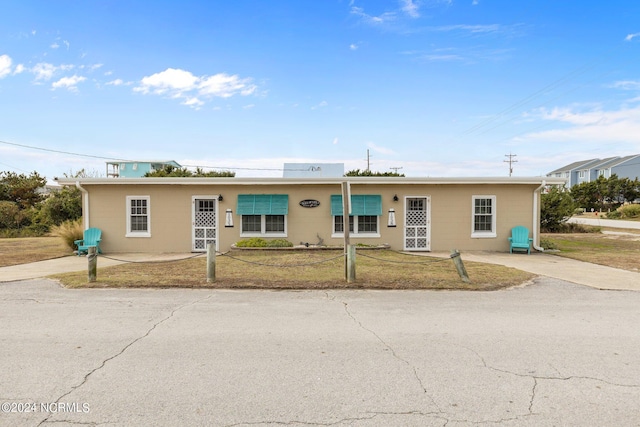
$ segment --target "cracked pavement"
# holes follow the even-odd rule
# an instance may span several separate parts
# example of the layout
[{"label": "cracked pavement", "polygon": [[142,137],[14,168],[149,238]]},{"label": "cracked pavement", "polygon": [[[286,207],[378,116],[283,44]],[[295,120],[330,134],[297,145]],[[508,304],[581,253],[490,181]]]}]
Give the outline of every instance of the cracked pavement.
[{"label": "cracked pavement", "polygon": [[16,406],[27,403],[63,405],[60,411],[0,412],[1,426],[127,425],[300,426],[500,426],[611,425],[640,426],[640,292],[599,290],[541,277],[529,286],[491,292],[383,291],[340,290],[284,292],[233,290],[123,290],[101,289],[68,290],[47,279],[0,283],[0,402]]}]

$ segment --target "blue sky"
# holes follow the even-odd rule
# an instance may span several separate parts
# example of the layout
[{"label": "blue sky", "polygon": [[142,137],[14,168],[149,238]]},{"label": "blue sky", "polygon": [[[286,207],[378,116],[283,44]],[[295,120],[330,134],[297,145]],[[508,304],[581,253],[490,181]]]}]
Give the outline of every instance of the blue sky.
[{"label": "blue sky", "polygon": [[368,149],[372,170],[387,171],[396,166],[408,176],[508,176],[507,154],[516,154],[513,176],[538,176],[577,160],[640,153],[640,2],[623,0],[581,2],[538,0],[477,0],[167,1],[18,1],[4,2],[0,30],[0,170],[23,172],[37,171],[50,179],[82,168],[104,175],[106,158],[138,160],[175,160],[182,164],[235,170],[238,176],[281,176],[284,162],[345,162],[345,169],[365,168]]}]

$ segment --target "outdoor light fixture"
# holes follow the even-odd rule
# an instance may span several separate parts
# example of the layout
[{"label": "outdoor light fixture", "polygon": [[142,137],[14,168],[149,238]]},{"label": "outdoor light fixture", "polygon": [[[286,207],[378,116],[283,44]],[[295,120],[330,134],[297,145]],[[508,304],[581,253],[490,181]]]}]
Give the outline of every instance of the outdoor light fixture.
[{"label": "outdoor light fixture", "polygon": [[223,196],[221,195],[218,196],[218,200],[219,202],[223,201]]},{"label": "outdoor light fixture", "polygon": [[393,197],[393,201],[396,202],[400,199],[398,197],[396,193]]},{"label": "outdoor light fixture", "polygon": [[388,227],[396,227],[396,225],[395,210],[392,208],[390,208],[388,212]]},{"label": "outdoor light fixture", "polygon": [[230,228],[230,227],[234,227],[233,220],[232,210],[230,209],[226,209],[225,222],[225,227]]}]

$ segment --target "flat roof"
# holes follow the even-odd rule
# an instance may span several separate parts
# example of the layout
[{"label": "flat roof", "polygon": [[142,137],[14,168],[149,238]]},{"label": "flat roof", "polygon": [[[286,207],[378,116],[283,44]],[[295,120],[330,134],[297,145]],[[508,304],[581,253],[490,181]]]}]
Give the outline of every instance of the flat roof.
[{"label": "flat roof", "polygon": [[206,177],[202,178],[184,177],[171,177],[155,178],[82,178],[78,179],[70,178],[53,178],[61,185],[196,185],[306,185],[338,185],[345,181],[355,185],[362,184],[387,185],[482,185],[490,184],[513,185],[557,185],[566,184],[566,178],[551,177],[419,177],[415,178],[409,177],[358,177],[314,178],[246,178],[224,177]]}]

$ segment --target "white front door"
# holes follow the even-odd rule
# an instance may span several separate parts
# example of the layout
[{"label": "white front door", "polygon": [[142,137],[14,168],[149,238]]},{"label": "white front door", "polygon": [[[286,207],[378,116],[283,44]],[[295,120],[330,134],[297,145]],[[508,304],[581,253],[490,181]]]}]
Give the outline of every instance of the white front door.
[{"label": "white front door", "polygon": [[430,196],[422,196],[420,197],[405,197],[405,204],[404,239],[404,250],[411,251],[430,251]]},{"label": "white front door", "polygon": [[203,252],[207,250],[207,245],[213,243],[216,250],[218,249],[217,230],[218,216],[217,207],[217,196],[194,196],[192,202],[193,206],[192,237],[192,251],[197,252]]}]

